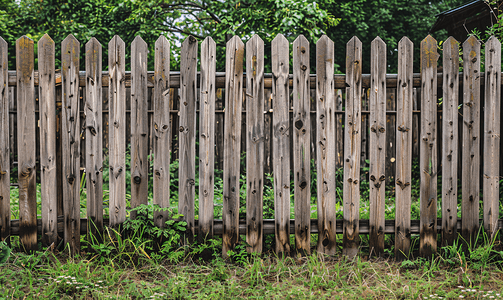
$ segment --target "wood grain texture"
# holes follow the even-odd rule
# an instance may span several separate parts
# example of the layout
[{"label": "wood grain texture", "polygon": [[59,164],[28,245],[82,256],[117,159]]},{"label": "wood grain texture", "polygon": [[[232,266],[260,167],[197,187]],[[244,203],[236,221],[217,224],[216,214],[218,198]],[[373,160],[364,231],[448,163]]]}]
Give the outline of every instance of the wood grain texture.
[{"label": "wood grain texture", "polygon": [[246,179],[247,183],[246,214],[247,227],[246,242],[250,246],[246,249],[250,252],[261,253],[263,244],[263,210],[264,168],[264,126],[264,42],[258,35],[254,35],[246,44],[246,70],[249,70],[246,75],[247,80],[246,97],[246,126],[247,130],[246,135]]},{"label": "wood grain texture", "polygon": [[382,39],[378,37],[371,43],[371,82],[369,102],[370,116],[369,122],[370,130],[370,167],[369,171],[370,179],[369,183],[370,189],[370,211],[369,222],[370,226],[369,243],[370,251],[371,255],[384,256],[384,235],[385,213],[385,178],[386,120],[386,69],[387,64],[386,59],[386,45]]},{"label": "wood grain texture", "polygon": [[361,138],[360,134],[361,128],[361,100],[362,82],[361,78],[362,72],[362,46],[361,42],[357,37],[353,37],[347,44],[346,67],[346,81],[347,85],[346,92],[346,111],[344,156],[345,154],[343,193],[343,208],[344,212],[343,235],[343,254],[349,258],[353,258],[357,254],[359,243],[359,209],[360,193],[359,189],[360,183],[360,162]]},{"label": "wood grain texture", "polygon": [[435,39],[429,35],[421,42],[421,78],[422,82],[421,101],[421,133],[420,156],[420,231],[420,255],[424,257],[429,257],[436,252],[437,246],[437,232],[436,228],[437,212],[437,176],[438,172],[437,168],[438,164],[437,157],[437,92],[437,61],[439,57],[437,50],[437,43]]},{"label": "wood grain texture", "polygon": [[452,245],[456,241],[457,235],[456,224],[457,226],[457,192],[458,184],[457,180],[458,170],[458,133],[459,73],[459,44],[453,37],[449,37],[443,44],[443,89],[442,120],[442,215],[442,245]]},{"label": "wood grain texture", "polygon": [[[148,116],[147,112],[148,108],[147,71],[147,56],[148,48],[146,43],[140,36],[136,36],[131,45],[131,75],[132,79],[131,94],[131,191],[131,208],[133,209],[142,204],[147,204],[148,194],[148,168],[149,164],[148,160]],[[130,215],[132,219],[136,218],[137,212],[132,210]]]},{"label": "wood grain texture", "polygon": [[316,68],[317,72],[316,76],[317,122],[316,135],[317,153],[316,157],[317,161],[317,189],[318,203],[317,207],[318,215],[319,233],[317,251],[328,255],[335,255],[336,249],[336,215],[335,206],[336,202],[335,149],[335,107],[333,74],[334,72],[334,43],[325,35],[316,43]]},{"label": "wood grain texture", "polygon": [[62,143],[63,181],[63,209],[65,218],[64,227],[64,244],[70,247],[70,251],[72,255],[80,251],[80,196],[79,192],[80,186],[80,131],[79,102],[80,94],[78,82],[79,68],[80,43],[73,35],[69,35],[62,43],[62,119]]},{"label": "wood grain texture", "polygon": [[211,239],[213,235],[214,205],[214,186],[215,146],[215,114],[216,94],[215,83],[216,61],[216,45],[211,37],[207,37],[203,42],[201,46],[201,61],[200,68],[201,72],[200,95],[200,118],[199,122],[200,126],[199,137],[199,197],[199,224],[201,240],[206,239]]},{"label": "wood grain texture", "polygon": [[273,167],[274,185],[275,220],[276,224],[275,243],[275,250],[278,255],[280,253],[288,255],[290,251],[289,239],[290,239],[289,225],[290,217],[290,147],[289,134],[290,130],[289,119],[289,43],[282,34],[278,34],[272,42],[272,62],[273,84],[273,148],[272,163]]},{"label": "wood grain texture", "polygon": [[108,56],[110,74],[109,79],[108,95],[109,107],[109,152],[109,209],[110,227],[116,227],[124,222],[126,217],[126,167],[125,163],[126,141],[126,100],[125,75],[125,44],[121,38],[117,35],[112,38],[108,45]]},{"label": "wood grain texture", "polygon": [[398,45],[398,78],[399,86],[397,89],[397,133],[396,146],[397,154],[395,191],[396,195],[395,230],[395,256],[398,261],[406,259],[409,257],[411,238],[410,228],[411,224],[411,171],[412,149],[412,131],[413,89],[412,85],[413,67],[413,44],[411,40],[403,36]]},{"label": "wood grain texture", "polygon": [[493,36],[485,43],[485,92],[484,115],[484,152],[483,177],[484,227],[488,235],[491,240],[495,238],[498,228],[497,223],[499,216],[499,173],[500,133],[501,83],[501,43]]},{"label": "wood grain texture", "polygon": [[194,213],[195,207],[195,153],[196,121],[197,81],[197,57],[198,45],[197,40],[192,36],[188,36],[182,44],[180,68],[181,68],[180,110],[179,133],[179,207],[179,213],[183,215],[188,224],[185,238],[187,242],[192,242],[194,237],[194,223],[195,217]]},{"label": "wood grain texture", "polygon": [[[153,175],[153,204],[161,208],[170,208],[170,139],[172,127],[170,127],[170,104],[171,98],[169,86],[170,72],[170,44],[165,36],[160,36],[155,43],[154,82],[153,99],[153,106],[154,110],[153,121],[153,154],[154,158]],[[169,216],[168,211],[154,211],[154,222],[157,227],[164,228]]]},{"label": "wood grain texture", "polygon": [[462,195],[461,212],[462,222],[461,233],[465,242],[465,247],[470,246],[475,246],[476,237],[479,231],[480,173],[480,107],[481,103],[480,94],[480,53],[481,47],[479,42],[476,37],[470,36],[463,44],[463,111],[463,125],[462,129],[463,133],[462,142]]},{"label": "wood grain texture", "polygon": [[243,72],[244,44],[236,35],[232,39],[227,42],[226,51],[226,78],[225,101],[224,147],[223,194],[223,211],[222,216],[224,229],[223,232],[223,256],[227,257],[228,250],[234,249],[239,237],[239,193],[240,163],[240,151],[242,110],[243,96]]},{"label": "wood grain texture", "polygon": [[11,218],[10,199],[10,138],[9,101],[8,72],[8,44],[4,39],[0,37],[0,241],[4,241],[10,242],[10,223]]},{"label": "wood grain texture", "polygon": [[55,43],[46,33],[38,43],[38,58],[39,80],[40,140],[40,165],[41,169],[40,176],[41,180],[42,232],[42,242],[44,246],[49,246],[57,243],[57,195],[58,191],[57,186],[56,147],[56,102],[55,79]]},{"label": "wood grain texture", "polygon": [[[343,168],[344,164],[344,129],[343,131],[344,123],[344,113],[339,113],[335,115],[336,121],[335,135],[336,139],[336,169]],[[335,107],[336,111],[343,111],[343,90],[338,88],[335,92],[335,100],[336,104]]]},{"label": "wood grain texture", "polygon": [[295,248],[296,252],[306,256],[310,254],[310,216],[311,186],[310,163],[311,159],[310,150],[311,124],[310,119],[310,90],[309,86],[310,66],[310,59],[309,42],[302,34],[293,42],[293,122],[294,126],[293,131],[293,148],[294,169],[293,173],[294,179],[294,202],[295,224]]}]

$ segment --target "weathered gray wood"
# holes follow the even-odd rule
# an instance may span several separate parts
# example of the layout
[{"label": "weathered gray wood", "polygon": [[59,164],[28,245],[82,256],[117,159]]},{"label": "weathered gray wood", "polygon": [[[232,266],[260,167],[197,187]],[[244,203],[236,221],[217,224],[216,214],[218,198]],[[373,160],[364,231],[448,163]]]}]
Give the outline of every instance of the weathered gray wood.
[{"label": "weathered gray wood", "polygon": [[359,182],[360,176],[361,116],[362,66],[362,46],[361,42],[357,37],[353,37],[347,44],[346,65],[346,111],[344,156],[345,160],[344,167],[343,200],[344,219],[343,228],[343,254],[349,258],[353,258],[358,253],[359,239],[359,203],[360,199]]},{"label": "weathered gray wood", "polygon": [[[386,163],[385,180],[386,186],[392,185],[395,181],[396,157],[396,130],[386,130]],[[396,96],[397,90],[394,88],[387,88],[386,97],[386,107],[387,111],[396,111]],[[396,128],[396,115],[391,114],[387,114],[386,117],[387,121],[386,122],[388,128]]]},{"label": "weathered gray wood", "polygon": [[499,216],[499,173],[500,133],[501,69],[501,43],[493,36],[485,43],[485,92],[484,115],[484,152],[483,177],[484,227],[490,239],[494,239],[498,229],[497,223]]},{"label": "weathered gray wood", "polygon": [[470,36],[463,44],[463,111],[462,164],[462,194],[461,213],[462,221],[461,233],[468,246],[474,247],[479,228],[480,177],[480,75],[480,43],[475,36]]},{"label": "weathered gray wood", "polygon": [[0,241],[6,240],[9,243],[11,214],[10,205],[10,159],[9,114],[9,98],[8,75],[8,43],[0,36]]},{"label": "weathered gray wood", "polygon": [[382,39],[378,37],[371,43],[371,86],[369,90],[370,97],[369,101],[370,117],[369,121],[370,131],[370,179],[369,183],[370,187],[370,211],[369,222],[370,226],[369,243],[371,255],[384,256],[384,234],[385,212],[385,179],[386,119],[386,69],[387,64],[386,57],[386,45]]},{"label": "weathered gray wood", "polygon": [[46,33],[38,43],[38,58],[39,80],[40,140],[41,189],[42,223],[42,242],[44,246],[49,246],[57,243],[57,181],[56,156],[56,109],[55,76],[55,43]]},{"label": "weathered gray wood", "polygon": [[199,166],[199,223],[201,240],[205,239],[209,239],[213,237],[214,201],[214,185],[215,145],[215,112],[216,94],[215,83],[216,61],[216,45],[211,37],[207,37],[203,42],[201,46],[201,57],[200,110],[199,157],[200,161]]},{"label": "weathered gray wood", "polygon": [[316,133],[317,149],[317,188],[318,204],[317,208],[318,214],[319,233],[317,251],[329,255],[334,255],[336,250],[336,214],[335,207],[336,203],[335,148],[335,112],[334,83],[332,74],[334,73],[334,43],[325,35],[317,41],[316,50],[316,71],[317,125]]},{"label": "weathered gray wood", "polygon": [[403,37],[398,44],[398,78],[397,99],[397,131],[396,148],[397,152],[396,171],[395,193],[396,197],[395,224],[395,256],[397,260],[407,259],[409,255],[411,239],[410,231],[411,221],[411,171],[412,149],[412,114],[413,104],[412,100],[413,94],[412,78],[413,74],[413,44],[407,37]]},{"label": "weathered gray wood", "polygon": [[429,35],[421,42],[421,78],[422,82],[421,101],[421,130],[420,159],[420,224],[420,255],[427,257],[431,257],[432,253],[436,252],[437,246],[436,219],[437,221],[437,176],[438,172],[437,168],[438,164],[437,159],[437,86],[437,61],[439,57],[437,50],[437,43],[435,39]]},{"label": "weathered gray wood", "polygon": [[278,34],[272,42],[272,62],[273,84],[273,154],[272,159],[274,183],[275,223],[276,223],[275,244],[276,253],[290,254],[289,238],[290,200],[290,161],[289,120],[289,43],[282,34]]},{"label": "weathered gray wood", "polygon": [[223,213],[222,217],[224,226],[223,239],[223,256],[227,257],[228,250],[234,249],[239,237],[239,189],[240,167],[240,152],[242,108],[243,96],[242,87],[243,89],[243,69],[244,45],[238,36],[234,36],[226,45],[226,75],[225,104],[224,145],[223,196]]},{"label": "weathered gray wood", "polygon": [[443,93],[442,116],[442,145],[443,143],[442,155],[442,245],[452,245],[456,241],[457,235],[456,224],[457,226],[457,191],[458,144],[458,124],[459,64],[459,44],[453,37],[449,37],[443,44]]},{"label": "weathered gray wood", "polygon": [[181,71],[180,107],[179,136],[179,199],[179,213],[183,215],[188,224],[187,225],[188,229],[185,237],[188,242],[192,242],[194,235],[194,223],[195,217],[194,213],[195,207],[195,145],[196,123],[197,79],[197,57],[198,45],[197,40],[192,36],[188,36],[182,44],[180,65]]},{"label": "weathered gray wood", "polygon": [[[153,204],[161,208],[170,208],[170,202],[170,134],[171,130],[170,123],[170,103],[171,99],[169,86],[170,60],[170,44],[166,37],[161,35],[157,40],[155,44],[155,63],[153,101],[154,110],[153,123],[154,121],[153,130],[154,137],[153,144],[154,165],[153,178]],[[168,211],[154,211],[154,222],[157,227],[164,228],[169,216]]]},{"label": "weathered gray wood", "polygon": [[293,42],[293,122],[294,126],[293,133],[293,148],[294,170],[293,174],[294,178],[294,201],[295,223],[295,248],[297,252],[303,255],[310,255],[310,212],[311,188],[310,165],[311,158],[310,151],[310,136],[311,132],[310,111],[310,89],[309,85],[310,67],[310,60],[309,42],[302,34]]},{"label": "weathered gray wood", "polygon": [[103,230],[103,143],[102,134],[103,130],[102,113],[102,46],[97,39],[93,38],[86,44],[86,72],[87,76],[86,85],[85,111],[86,145],[86,181],[87,203],[87,218],[92,222],[88,222],[88,233],[98,237]]},{"label": "weathered gray wood", "polygon": [[246,214],[247,228],[246,241],[249,246],[247,250],[251,252],[261,253],[263,242],[263,209],[264,167],[263,160],[264,162],[264,42],[258,35],[254,35],[246,44],[246,70],[248,70],[246,76],[247,80],[246,97],[246,125],[247,129],[246,138],[246,177],[247,183]]},{"label": "weathered gray wood", "polygon": [[[148,129],[147,100],[148,96],[147,85],[147,54],[148,50],[146,42],[140,36],[136,36],[131,45],[131,75],[132,79],[131,94],[131,190],[131,207],[132,209],[142,204],[147,204],[148,198]],[[131,218],[135,218],[137,214],[135,211],[131,211]]]},{"label": "weathered gray wood", "polygon": [[[344,164],[344,133],[343,129],[344,123],[344,113],[340,113],[335,115],[336,120],[335,124],[336,128],[335,127],[336,149],[336,169],[343,168]],[[335,93],[335,101],[336,103],[335,107],[336,111],[343,111],[343,89],[337,89]]]},{"label": "weathered gray wood", "polygon": [[78,83],[79,75],[79,65],[80,43],[73,35],[69,35],[62,43],[62,94],[62,151],[63,173],[63,209],[65,217],[64,226],[64,244],[70,247],[70,251],[72,255],[79,252],[80,248],[80,196],[79,192],[80,186],[80,133],[79,100],[80,96]]},{"label": "weathered gray wood", "polygon": [[109,166],[110,170],[109,181],[109,204],[110,226],[116,227],[125,221],[126,213],[126,167],[125,163],[126,141],[126,102],[125,73],[125,44],[119,36],[115,35],[108,44],[109,72],[109,113]]}]

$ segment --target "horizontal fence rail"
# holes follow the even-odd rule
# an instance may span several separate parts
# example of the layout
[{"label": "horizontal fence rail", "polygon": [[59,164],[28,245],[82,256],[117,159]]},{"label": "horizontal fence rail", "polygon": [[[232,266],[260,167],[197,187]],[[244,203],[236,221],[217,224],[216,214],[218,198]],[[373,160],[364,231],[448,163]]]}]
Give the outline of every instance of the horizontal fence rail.
[{"label": "horizontal fence rail", "polygon": [[[461,234],[467,246],[473,245],[481,226],[492,240],[502,226],[499,183],[502,169],[500,129],[501,101],[501,44],[494,36],[485,43],[485,56],[481,58],[481,43],[473,35],[461,44],[450,36],[440,52],[437,41],[428,35],[420,44],[420,73],[413,73],[413,43],[405,36],[398,44],[398,74],[386,74],[386,44],[378,37],[371,44],[371,74],[362,74],[362,44],[356,36],[347,43],[346,74],[334,74],[334,42],[324,35],[316,44],[316,61],[310,61],[310,43],[301,35],[291,45],[282,34],[273,39],[270,62],[265,61],[264,43],[257,35],[245,43],[235,35],[226,46],[226,72],[216,72],[216,45],[209,36],[201,44],[191,35],[181,44],[180,71],[170,71],[170,43],[163,35],[156,41],[154,71],[147,70],[148,45],[138,35],[131,45],[131,70],[125,70],[125,43],[117,35],[108,43],[108,71],[102,71],[102,45],[94,38],[85,44],[85,70],[80,70],[80,42],[70,35],[62,42],[61,70],[55,70],[55,42],[46,34],[38,43],[38,67],[35,63],[34,41],[23,35],[16,43],[16,70],[7,70],[8,44],[0,37],[0,240],[16,235],[27,250],[37,250],[39,238],[45,247],[62,239],[74,254],[80,249],[80,235],[95,235],[107,226],[116,227],[129,218],[137,218],[134,209],[144,203],[177,210],[188,224],[182,243],[202,242],[213,235],[222,235],[224,256],[244,238],[250,252],[263,252],[265,234],[275,234],[275,251],[280,254],[309,254],[314,246],[319,254],[335,255],[342,244],[342,254],[351,258],[360,252],[362,235],[368,236],[370,255],[384,256],[386,234],[394,236],[396,259],[403,259],[409,256],[413,235],[419,235],[419,255],[431,256],[439,245],[452,245]],[[163,211],[154,213],[155,226],[164,227],[171,216]],[[266,64],[271,63],[272,74],[263,73]],[[415,206],[420,219],[410,219]],[[387,218],[388,210],[394,210],[394,219]],[[368,219],[360,218],[364,211],[369,211]],[[42,194],[37,200],[37,181]],[[311,65],[316,66],[316,74],[310,74]],[[310,235],[317,234],[315,246]],[[414,195],[412,185],[420,186]],[[13,202],[20,206],[11,212]],[[265,195],[271,190],[272,202]]]}]

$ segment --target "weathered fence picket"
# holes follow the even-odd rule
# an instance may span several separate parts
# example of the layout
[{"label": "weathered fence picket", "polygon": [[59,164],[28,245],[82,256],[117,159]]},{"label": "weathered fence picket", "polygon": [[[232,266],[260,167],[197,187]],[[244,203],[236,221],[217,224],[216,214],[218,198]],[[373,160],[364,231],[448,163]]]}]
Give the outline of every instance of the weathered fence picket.
[{"label": "weathered fence picket", "polygon": [[10,127],[9,120],[9,98],[8,75],[8,44],[4,39],[0,37],[0,241],[6,240],[9,241],[11,220],[10,195],[10,137],[9,131]]}]

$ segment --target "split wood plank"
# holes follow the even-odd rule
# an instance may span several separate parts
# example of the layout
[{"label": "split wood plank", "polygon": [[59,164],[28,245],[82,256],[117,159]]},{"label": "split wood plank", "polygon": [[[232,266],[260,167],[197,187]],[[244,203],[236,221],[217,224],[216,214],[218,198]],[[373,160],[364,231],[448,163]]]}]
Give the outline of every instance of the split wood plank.
[{"label": "split wood plank", "polygon": [[403,37],[398,44],[398,78],[397,99],[397,133],[396,146],[397,154],[395,191],[396,195],[395,232],[395,256],[398,261],[408,259],[409,255],[411,240],[411,171],[412,149],[412,130],[413,117],[412,113],[413,107],[413,45],[412,41],[406,37]]},{"label": "split wood plank", "polygon": [[110,170],[109,181],[109,203],[110,227],[116,227],[124,222],[126,217],[126,167],[125,163],[126,141],[126,98],[125,75],[125,44],[119,36],[115,35],[108,45],[108,56],[110,73],[108,90],[109,112],[109,166]]},{"label": "split wood plank", "polygon": [[246,178],[247,182],[246,215],[247,228],[246,239],[248,252],[261,253],[263,244],[263,200],[264,178],[264,136],[264,46],[264,42],[258,35],[254,35],[246,44],[246,70],[248,70],[246,76],[247,80],[246,97],[246,123],[247,127],[246,138],[247,142],[246,155]]},{"label": "split wood plank", "polygon": [[73,35],[69,35],[62,43],[62,107],[62,143],[63,181],[63,209],[65,217],[64,229],[64,243],[70,247],[70,253],[73,255],[79,252],[80,248],[80,196],[79,192],[80,188],[80,128],[79,105],[80,92],[78,83],[79,75],[79,65],[80,43]]},{"label": "split wood plank", "polygon": [[[396,156],[396,130],[386,130],[386,170],[385,174],[386,186],[391,185],[395,182]],[[386,103],[387,111],[396,111],[396,96],[397,90],[394,88],[387,88],[387,98]],[[387,128],[396,128],[396,115],[388,114],[386,115],[387,121]]]},{"label": "split wood plank", "polygon": [[480,43],[475,36],[470,36],[463,44],[463,106],[463,113],[462,162],[462,195],[461,212],[462,222],[461,233],[465,242],[465,250],[469,246],[474,247],[479,229],[479,223],[480,181],[480,75]]},{"label": "split wood plank", "polygon": [[242,121],[243,83],[243,69],[244,45],[238,36],[234,36],[226,45],[226,75],[225,102],[224,147],[223,193],[223,210],[222,217],[224,226],[222,251],[224,257],[227,257],[227,252],[234,249],[239,237],[239,195],[240,163],[241,119]]},{"label": "split wood plank", "polygon": [[215,175],[214,171],[215,161],[215,114],[216,94],[215,83],[216,61],[216,45],[214,41],[211,37],[207,37],[201,45],[201,62],[200,67],[201,71],[200,96],[200,118],[199,122],[200,126],[199,141],[199,157],[200,161],[199,166],[199,203],[199,223],[201,240],[205,240],[213,238],[214,202],[214,179]]},{"label": "split wood plank", "polygon": [[437,249],[437,181],[438,167],[437,156],[438,156],[437,147],[437,61],[439,57],[437,50],[437,41],[429,35],[421,42],[421,78],[422,82],[421,101],[421,129],[420,160],[420,225],[420,255],[424,257],[430,257]]},{"label": "split wood plank", "polygon": [[370,255],[384,256],[384,237],[385,215],[385,177],[386,121],[386,68],[387,64],[386,57],[386,45],[382,39],[378,37],[371,44],[371,86],[369,90],[370,97],[369,101],[370,109],[370,167],[369,171],[370,175],[370,214],[369,218],[370,232],[369,237]]},{"label": "split wood plank", "polygon": [[[344,164],[344,132],[343,128],[344,124],[344,113],[339,113],[335,115],[336,121],[335,135],[336,139],[336,169],[343,168]],[[335,101],[336,103],[335,107],[336,111],[343,111],[343,89],[337,89],[335,93]]]},{"label": "split wood plank", "polygon": [[443,89],[442,120],[442,142],[443,146],[442,153],[442,246],[453,245],[457,238],[457,199],[458,149],[458,125],[459,73],[459,44],[453,37],[449,37],[443,44]]},{"label": "split wood plank", "polygon": [[290,142],[289,137],[290,133],[289,116],[289,44],[286,38],[282,34],[278,34],[272,42],[272,54],[273,92],[273,130],[272,134],[273,138],[273,152],[272,159],[274,182],[275,225],[276,230],[275,235],[275,249],[277,254],[283,254],[288,255],[290,252],[290,246],[289,242],[290,236],[289,228],[290,216]]},{"label": "split wood plank", "polygon": [[131,75],[132,79],[131,94],[131,185],[131,218],[135,219],[138,213],[133,209],[140,205],[147,204],[148,198],[148,168],[149,164],[148,160],[148,116],[147,112],[148,108],[147,71],[147,56],[148,48],[146,43],[140,36],[136,36],[131,45]]},{"label": "split wood plank", "polygon": [[317,207],[318,215],[318,225],[319,233],[317,251],[328,255],[335,255],[336,249],[336,210],[335,212],[336,199],[335,136],[335,110],[334,87],[333,75],[334,71],[334,43],[325,35],[316,43],[316,67],[317,71],[316,78],[317,118],[316,140],[317,148],[317,191],[318,203]]},{"label": "split wood plank", "polygon": [[58,191],[57,186],[56,147],[56,102],[55,79],[55,43],[46,33],[38,43],[38,58],[39,80],[40,138],[41,189],[42,227],[42,242],[44,246],[49,246],[57,243],[57,195]]},{"label": "split wood plank", "polygon": [[295,235],[295,248],[296,252],[302,255],[310,255],[310,214],[311,188],[310,165],[311,158],[310,151],[310,136],[311,132],[310,111],[310,88],[309,84],[310,68],[310,60],[309,41],[301,34],[293,43],[293,118],[294,130],[293,128],[294,190]]},{"label": "split wood plank", "polygon": [[485,43],[485,93],[484,116],[484,154],[483,177],[484,227],[491,241],[494,239],[498,230],[499,206],[499,175],[500,131],[500,125],[501,65],[501,43],[493,36]]},{"label": "split wood plank", "polygon": [[8,44],[4,39],[0,37],[0,241],[7,241],[10,245],[10,221],[11,217],[10,200],[10,147],[9,100],[8,73]]}]

